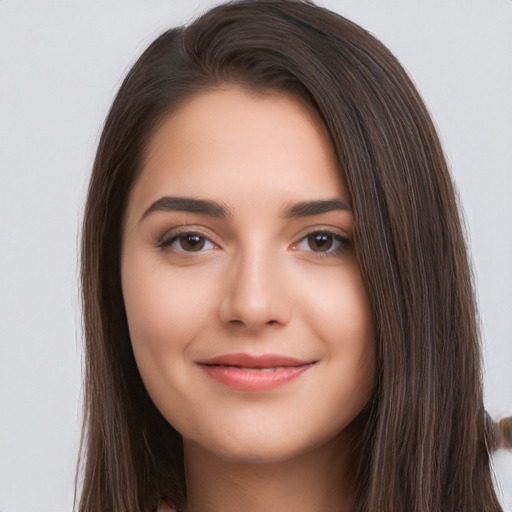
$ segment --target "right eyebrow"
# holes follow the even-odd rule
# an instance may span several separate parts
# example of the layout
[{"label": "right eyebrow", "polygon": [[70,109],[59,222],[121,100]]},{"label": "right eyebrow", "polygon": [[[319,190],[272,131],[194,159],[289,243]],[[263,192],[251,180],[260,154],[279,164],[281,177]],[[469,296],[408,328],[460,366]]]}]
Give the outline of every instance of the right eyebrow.
[{"label": "right eyebrow", "polygon": [[152,203],[142,216],[140,220],[141,221],[153,212],[160,211],[178,211],[203,214],[218,218],[226,218],[232,216],[230,210],[224,205],[215,201],[204,199],[198,199],[186,197],[176,197],[164,196]]},{"label": "right eyebrow", "polygon": [[318,215],[338,210],[351,211],[350,204],[345,200],[341,198],[334,198],[330,199],[307,201],[297,203],[289,205],[285,208],[283,215],[286,218],[297,218]]}]

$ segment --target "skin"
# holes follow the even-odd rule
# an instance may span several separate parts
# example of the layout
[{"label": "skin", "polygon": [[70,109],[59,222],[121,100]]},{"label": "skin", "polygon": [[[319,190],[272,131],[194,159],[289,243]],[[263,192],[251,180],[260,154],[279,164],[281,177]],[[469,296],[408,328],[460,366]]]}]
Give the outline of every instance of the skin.
[{"label": "skin", "polygon": [[[348,426],[368,401],[373,387],[374,349],[374,328],[353,242],[354,230],[352,212],[344,207],[321,213],[297,212],[296,204],[334,199],[349,206],[349,197],[340,176],[330,139],[316,112],[295,97],[278,92],[252,93],[235,86],[215,89],[193,96],[160,125],[149,145],[140,176],[129,199],[124,226],[122,254],[122,285],[131,339],[139,371],[151,397],[161,413],[183,435],[190,511],[343,511],[350,505],[349,446]],[[212,379],[197,362],[230,353],[278,354],[313,363],[298,377],[269,391],[241,391]],[[206,212],[176,211],[176,204],[162,206],[161,197],[187,198],[216,201],[225,211],[224,218]]]}]

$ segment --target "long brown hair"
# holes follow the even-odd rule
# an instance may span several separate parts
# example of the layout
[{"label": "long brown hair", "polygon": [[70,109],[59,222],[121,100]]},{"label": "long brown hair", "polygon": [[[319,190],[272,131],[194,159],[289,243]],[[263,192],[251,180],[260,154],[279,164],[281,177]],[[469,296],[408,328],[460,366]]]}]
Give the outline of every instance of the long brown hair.
[{"label": "long brown hair", "polygon": [[275,90],[299,95],[316,108],[329,132],[339,163],[341,176],[349,188],[354,214],[356,247],[376,326],[377,382],[374,397],[356,421],[358,433],[354,446],[355,511],[431,512],[462,511],[496,512],[501,510],[494,491],[489,464],[490,437],[486,435],[481,379],[480,352],[473,287],[455,194],[439,140],[423,102],[401,65],[379,41],[349,20],[304,0],[243,0],[216,7],[186,27],[169,30],[153,42],[126,76],[106,120],[94,165],[85,212],[82,247],[82,283],[86,352],[85,371],[85,412],[80,512],[128,512],[153,510],[160,495],[168,495],[178,507],[187,500],[181,438],[156,409],[145,390],[135,364],[128,332],[120,280],[121,226],[130,190],[137,178],[144,150],[159,121],[193,93],[228,83],[256,90]]}]

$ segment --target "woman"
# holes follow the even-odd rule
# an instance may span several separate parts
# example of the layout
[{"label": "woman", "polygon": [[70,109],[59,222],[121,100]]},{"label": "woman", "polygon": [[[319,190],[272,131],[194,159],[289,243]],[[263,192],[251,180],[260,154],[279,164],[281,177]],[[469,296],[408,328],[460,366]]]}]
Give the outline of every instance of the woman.
[{"label": "woman", "polygon": [[93,171],[84,222],[82,269],[87,360],[85,462],[80,510],[132,511],[171,507],[181,511],[238,510],[499,511],[489,467],[489,454],[497,438],[486,425],[480,378],[480,359],[473,292],[455,196],[439,141],[422,101],[401,66],[378,41],[350,21],[305,1],[239,1],[211,10],[187,27],[167,31],[147,49],[126,77],[106,121]]}]

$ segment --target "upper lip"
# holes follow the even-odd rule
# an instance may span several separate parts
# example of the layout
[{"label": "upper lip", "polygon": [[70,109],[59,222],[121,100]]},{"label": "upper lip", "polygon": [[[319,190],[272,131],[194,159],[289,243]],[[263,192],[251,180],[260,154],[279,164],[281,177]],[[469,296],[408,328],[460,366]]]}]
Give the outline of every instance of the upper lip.
[{"label": "upper lip", "polygon": [[245,353],[234,353],[230,354],[226,354],[199,361],[198,364],[232,366],[244,368],[248,368],[259,369],[277,367],[296,367],[314,363],[314,360],[302,360],[295,358],[277,354],[271,354],[253,355]]}]

